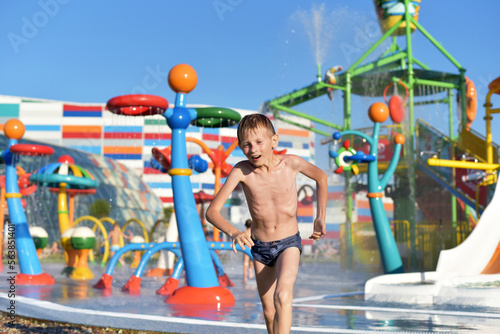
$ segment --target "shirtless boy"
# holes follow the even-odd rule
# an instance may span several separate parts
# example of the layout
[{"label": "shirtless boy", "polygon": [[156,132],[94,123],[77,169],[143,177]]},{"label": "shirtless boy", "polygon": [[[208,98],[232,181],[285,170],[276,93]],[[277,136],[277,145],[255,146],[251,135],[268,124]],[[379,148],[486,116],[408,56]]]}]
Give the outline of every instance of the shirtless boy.
[{"label": "shirtless boy", "polygon": [[[298,231],[297,212],[297,199],[296,176],[301,173],[315,181],[317,188],[317,215],[315,220],[311,239],[317,240],[326,233],[325,216],[327,200],[327,176],[322,170],[300,157],[293,155],[275,155],[273,149],[277,147],[279,138],[271,122],[266,116],[259,114],[252,114],[244,117],[240,122],[237,133],[240,147],[248,160],[237,163],[232,170],[223,186],[217,194],[206,213],[207,220],[220,230],[232,238],[233,249],[236,253],[236,245],[251,247],[255,268],[257,285],[262,305],[268,333],[281,334],[290,332],[292,321],[292,310],[293,288],[298,271],[301,250],[301,238]],[[223,218],[220,212],[227,199],[238,184],[242,184],[252,219],[251,235],[237,229]]]},{"label": "shirtless boy", "polygon": [[[117,251],[121,248],[120,245],[120,237],[124,237],[125,239],[129,240],[133,237],[130,230],[128,236],[123,233],[118,223],[114,223],[113,230],[109,232],[108,239],[108,240],[111,239],[110,256],[111,257],[113,257],[116,252]],[[119,260],[120,264],[124,265],[124,262],[121,256]]]}]

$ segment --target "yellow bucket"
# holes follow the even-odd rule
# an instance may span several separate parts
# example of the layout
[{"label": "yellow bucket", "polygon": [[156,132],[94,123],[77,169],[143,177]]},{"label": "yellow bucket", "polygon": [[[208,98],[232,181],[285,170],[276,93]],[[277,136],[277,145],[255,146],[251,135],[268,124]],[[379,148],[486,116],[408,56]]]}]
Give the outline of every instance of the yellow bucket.
[{"label": "yellow bucket", "polygon": [[[404,15],[405,9],[404,0],[373,0],[379,23],[382,33],[384,33],[396,24]],[[412,0],[409,4],[408,8],[412,17],[418,22],[418,18],[420,9],[420,4],[421,0]],[[406,32],[406,21],[403,21],[393,35],[404,35]],[[410,24],[410,28],[412,32],[416,29],[415,24]]]}]

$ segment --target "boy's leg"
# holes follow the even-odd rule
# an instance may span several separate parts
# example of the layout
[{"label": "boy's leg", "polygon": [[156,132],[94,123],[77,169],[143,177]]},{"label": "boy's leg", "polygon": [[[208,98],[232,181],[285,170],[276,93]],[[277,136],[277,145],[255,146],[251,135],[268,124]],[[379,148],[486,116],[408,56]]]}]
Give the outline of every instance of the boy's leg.
[{"label": "boy's leg", "polygon": [[254,265],[253,261],[249,261],[249,270],[248,275],[249,279],[253,279],[254,275]]},{"label": "boy's leg", "polygon": [[262,303],[263,311],[264,316],[268,333],[273,334],[273,324],[275,315],[274,296],[276,284],[276,278],[275,267],[269,267],[258,261],[254,260],[254,265],[256,277],[257,286],[260,298]]},{"label": "boy's leg", "polygon": [[276,312],[274,319],[273,333],[276,334],[289,333],[291,329],[292,321],[293,288],[295,283],[299,267],[300,257],[300,252],[298,248],[294,247],[291,247],[284,250],[278,258],[276,264],[276,289],[274,295],[274,304]]},{"label": "boy's leg", "polygon": [[248,256],[245,253],[243,256],[243,282],[246,282],[247,280],[249,265],[250,260]]}]

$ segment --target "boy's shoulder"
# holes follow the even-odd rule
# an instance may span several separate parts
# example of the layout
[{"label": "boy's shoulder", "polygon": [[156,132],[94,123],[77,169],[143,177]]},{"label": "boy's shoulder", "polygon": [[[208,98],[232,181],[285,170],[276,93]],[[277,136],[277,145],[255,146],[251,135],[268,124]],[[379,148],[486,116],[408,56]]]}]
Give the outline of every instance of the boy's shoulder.
[{"label": "boy's shoulder", "polygon": [[278,157],[284,162],[295,163],[299,163],[307,160],[297,155],[291,154],[282,154],[280,155],[275,155]]},{"label": "boy's shoulder", "polygon": [[234,168],[243,169],[251,168],[253,166],[249,160],[244,160],[237,162],[234,166]]}]

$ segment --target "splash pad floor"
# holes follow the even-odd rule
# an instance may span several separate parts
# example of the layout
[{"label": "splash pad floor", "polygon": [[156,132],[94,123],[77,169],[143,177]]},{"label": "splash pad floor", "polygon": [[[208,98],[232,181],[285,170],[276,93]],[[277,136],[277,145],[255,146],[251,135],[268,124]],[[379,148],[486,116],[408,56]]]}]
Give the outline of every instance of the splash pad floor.
[{"label": "splash pad floor", "polygon": [[[184,309],[164,303],[165,297],[156,295],[155,291],[165,282],[166,277],[143,277],[140,295],[130,295],[120,289],[135,271],[127,267],[116,268],[113,276],[114,280],[111,293],[93,289],[92,285],[98,281],[105,269],[97,266],[91,268],[96,276],[88,281],[76,281],[60,275],[62,264],[42,264],[43,269],[56,279],[56,285],[40,287],[15,286],[15,298],[9,298],[9,275],[5,272],[0,275],[0,310],[5,312],[14,299],[16,314],[47,320],[90,325],[162,332],[193,333],[266,333],[263,317],[254,279],[244,284],[242,280],[242,255],[223,256],[224,269],[236,286],[230,288],[236,300],[235,306],[229,309],[209,310]],[[364,283],[376,274],[341,270],[338,263],[309,263],[302,261],[294,292],[292,333],[427,333],[432,332],[451,333],[496,333],[500,327],[500,308],[445,305],[421,305],[373,302],[363,300]],[[181,285],[186,283],[181,278]]]}]

